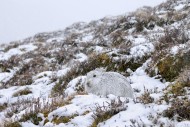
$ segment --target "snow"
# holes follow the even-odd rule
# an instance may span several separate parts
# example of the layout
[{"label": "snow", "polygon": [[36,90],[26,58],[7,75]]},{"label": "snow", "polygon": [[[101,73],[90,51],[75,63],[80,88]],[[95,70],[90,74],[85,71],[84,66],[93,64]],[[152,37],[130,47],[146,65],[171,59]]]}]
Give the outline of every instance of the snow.
[{"label": "snow", "polygon": [[[9,79],[13,77],[14,73],[15,72],[11,70],[10,74],[9,72],[6,72],[0,73],[0,82],[5,82],[9,80]],[[0,70],[0,72],[1,72],[1,71]]]},{"label": "snow", "polygon": [[189,127],[190,125],[190,121],[184,121],[177,123],[176,127]]},{"label": "snow", "polygon": [[143,43],[143,44],[135,46],[134,47],[130,49],[130,56],[131,54],[134,58],[138,57],[142,58],[141,57],[145,56],[145,55],[150,53],[154,51],[154,47],[152,43]]},{"label": "snow", "polygon": [[187,46],[184,44],[179,44],[181,45],[176,46],[178,45],[173,46],[170,51],[171,54],[176,55],[179,51],[181,49],[185,48]]},{"label": "snow", "polygon": [[0,56],[0,60],[8,60],[11,56],[15,55],[19,55],[22,54],[22,51],[21,51],[17,48],[13,49],[11,49],[7,52],[5,53],[1,53]]},{"label": "snow", "polygon": [[80,54],[76,54],[75,56],[78,61],[83,62],[89,58],[83,53],[78,53]]},{"label": "snow", "polygon": [[93,38],[93,37],[90,33],[89,35],[85,35],[82,39],[81,41],[84,42],[88,42],[92,40]]},{"label": "snow", "polygon": [[[43,115],[37,114],[43,118],[43,120],[40,124],[40,126],[49,127],[71,127],[75,126],[86,127],[91,125],[94,120],[92,116],[96,109],[97,105],[102,106],[106,106],[113,100],[119,99],[113,95],[109,95],[106,97],[97,96],[92,94],[86,94],[78,95],[77,92],[78,83],[80,82],[80,85],[83,85],[85,80],[86,76],[80,76],[70,81],[65,91],[68,98],[73,97],[69,100],[69,103],[56,109],[49,113],[47,119],[50,121],[43,126],[43,122],[45,119]],[[149,119],[150,115],[156,116],[157,114],[161,113],[168,108],[168,105],[162,104],[151,103],[146,105],[140,103],[136,103],[133,99],[129,99],[128,98],[129,102],[125,103],[126,110],[120,112],[109,119],[99,124],[98,126],[103,127],[123,127],[132,125],[131,121],[135,120],[139,123],[148,126],[152,126],[153,124],[151,120]],[[18,97],[12,97],[13,94],[18,91],[23,89],[28,88],[33,92],[31,94],[20,96],[24,99],[33,97],[36,98],[40,97],[43,98],[48,98],[55,83],[51,83],[50,79],[52,75],[56,75],[60,77],[65,75],[70,69],[69,67],[63,66],[62,69],[56,72],[51,71],[47,71],[39,73],[33,76],[33,80],[36,80],[32,84],[24,86],[16,86],[5,89],[0,89],[0,104],[7,102],[7,98],[11,103],[18,101]],[[133,72],[129,70],[130,74],[129,78],[133,89],[138,89],[140,92],[134,92],[136,98],[141,96],[145,91],[150,91],[150,96],[154,98],[154,101],[158,101],[163,94],[162,92],[164,88],[166,88],[168,84],[163,83],[153,77],[148,76],[145,71],[147,65],[150,60],[143,64],[144,65]],[[147,53],[154,50],[151,44],[146,42],[144,39],[140,39],[137,41],[141,43],[131,49],[131,54],[135,54],[135,52]],[[52,122],[53,118],[62,116],[69,117],[74,116],[72,115],[76,115],[67,123],[61,123],[57,125]],[[77,60],[81,62],[88,58],[84,53],[80,53],[76,55]],[[23,127],[38,127],[29,120],[21,123]],[[176,124],[177,127],[189,126],[189,121],[184,121]],[[21,115],[25,113],[25,109],[17,114],[13,115],[12,119],[13,118],[20,118]],[[167,123],[168,119],[161,117],[158,121]],[[7,75],[3,76],[5,73],[0,73],[2,75],[1,80],[3,80]],[[4,115],[0,112],[0,118],[3,119]],[[127,98],[124,97],[120,100],[124,102]],[[25,48],[28,46],[21,46],[21,48]],[[102,48],[99,48],[100,52]],[[174,46],[172,49],[175,50]],[[182,45],[178,47],[183,47]]]},{"label": "snow", "polygon": [[10,99],[15,91],[16,91],[17,87],[15,87],[17,86],[6,89],[1,89],[0,92],[1,97],[0,100],[0,104],[2,104],[8,101],[6,100],[9,99]]},{"label": "snow", "polygon": [[60,37],[55,37],[57,38],[52,38],[47,40],[46,42],[48,43],[55,42],[63,42],[64,40],[64,38]]},{"label": "snow", "polygon": [[27,44],[25,45],[21,45],[17,48],[20,49],[22,51],[23,50],[25,52],[29,52],[34,50],[38,47],[32,44]]},{"label": "snow", "polygon": [[70,96],[77,93],[76,88],[78,86],[76,86],[79,81],[81,80],[81,84],[85,84],[84,83],[86,76],[80,76],[74,79],[69,82],[67,87],[65,91],[65,94],[68,96]]},{"label": "snow", "polygon": [[142,36],[138,36],[137,38],[134,38],[134,44],[137,45],[144,43],[148,40]]},{"label": "snow", "polygon": [[93,121],[92,117],[92,113],[89,113],[83,116],[78,116],[71,120],[71,124],[72,122],[74,126],[82,127],[86,127],[91,126],[91,125]]},{"label": "snow", "polygon": [[123,111],[114,116],[110,119],[103,123],[98,124],[102,127],[109,127],[111,125],[113,127],[118,127],[116,126],[123,127],[132,125],[130,121],[132,120],[136,120],[140,121],[141,118],[146,126],[150,126],[151,123],[150,122],[147,118],[147,115],[152,112],[154,112],[153,110],[149,108],[145,108],[142,104],[135,104],[131,102],[128,106],[126,111]]},{"label": "snow", "polygon": [[32,124],[34,123],[28,122],[22,122],[21,126],[22,124],[22,127],[37,127],[39,126]]},{"label": "snow", "polygon": [[178,53],[179,49],[179,47],[178,46],[174,46],[173,48],[172,46],[171,53],[171,54],[175,54],[174,55]]},{"label": "snow", "polygon": [[84,112],[82,111],[81,111],[80,107],[73,104],[69,104],[71,105],[67,105],[57,109],[50,113],[49,112],[48,119],[51,121],[54,117],[55,116],[59,116],[57,117],[66,116],[70,116],[71,114],[75,115],[73,114],[80,114]]},{"label": "snow", "polygon": [[[109,95],[108,98],[98,96],[91,94],[87,95],[75,95],[73,99],[71,100],[70,104],[67,105],[59,108],[50,113],[49,113],[48,117],[49,121],[53,121],[51,120],[56,116],[60,117],[63,116],[71,116],[75,114],[79,115],[75,117],[68,123],[66,124],[53,125],[55,124],[48,123],[44,126],[49,126],[47,125],[54,126],[79,126],[83,127],[91,125],[93,121],[92,115],[93,113],[92,111],[95,110],[96,105],[101,105],[99,106],[107,105],[107,102],[109,102],[114,99],[118,98],[113,95]],[[123,127],[132,125],[130,120],[136,120],[140,122],[143,121],[143,124],[147,125],[152,125],[151,121],[147,117],[151,114],[155,115],[157,113],[161,112],[167,108],[169,106],[165,105],[161,105],[149,104],[149,106],[146,106],[140,103],[134,103],[132,99],[130,99],[128,104],[127,102],[126,104],[127,110],[119,113],[115,115],[106,121],[102,123],[98,124],[102,127],[109,127],[110,125],[114,127],[119,126],[119,127]],[[166,85],[162,83],[158,80],[153,78],[151,78],[144,72],[143,67],[142,67],[137,70],[137,71],[133,72],[131,76],[128,78],[130,78],[132,82],[131,86],[140,90],[140,93],[136,93],[135,92],[136,96],[140,96],[143,92],[145,87],[146,89],[154,91],[156,87],[158,93],[153,93],[150,95],[156,99],[157,99],[163,94],[159,94]],[[72,80],[69,84],[67,89],[66,90],[66,94],[67,92],[69,97],[70,96],[77,93],[74,93],[75,89],[74,88],[76,84],[80,79],[84,79],[85,77],[86,76],[82,76]],[[90,112],[85,115],[81,115],[86,111],[90,111]],[[125,100],[125,98],[122,99]]]},{"label": "snow", "polygon": [[[86,80],[86,74],[80,75],[80,74],[70,80],[63,92],[64,98],[59,97],[64,103],[58,106],[54,109],[50,111],[46,115],[42,112],[37,114],[37,116],[43,118],[39,125],[34,125],[31,120],[20,122],[23,127],[74,127],[72,126],[83,127],[91,126],[94,121],[93,115],[97,112],[97,107],[103,106],[109,108],[109,104],[114,100],[117,102],[122,101],[125,110],[121,111],[110,118],[98,124],[101,127],[124,127],[133,126],[132,122],[136,122],[141,125],[150,126],[156,126],[154,123],[154,119],[158,121],[158,123],[164,123],[164,126],[174,125],[177,127],[186,127],[190,126],[190,122],[188,120],[179,122],[174,120],[170,120],[162,115],[163,111],[169,108],[170,104],[167,104],[164,100],[160,100],[163,96],[166,89],[170,83],[168,82],[164,83],[154,77],[150,77],[145,71],[152,59],[149,59],[140,67],[134,71],[127,69],[130,75],[126,76],[130,80],[130,84],[134,93],[134,99],[124,97],[120,97],[110,94],[105,97],[79,91],[79,89],[84,89],[84,84]],[[68,27],[67,31],[63,31],[59,34],[49,39],[45,42],[40,42],[44,46],[56,42],[60,43],[64,41],[66,33],[63,32],[69,32],[68,36],[74,32],[78,33],[79,37],[76,38],[77,46],[73,48],[78,48],[77,50],[71,49],[74,53],[72,57],[68,63],[63,63],[61,64],[55,63],[57,68],[52,71],[45,71],[32,75],[33,82],[31,84],[27,84],[23,86],[12,86],[4,89],[3,83],[9,80],[19,68],[15,67],[8,72],[3,72],[0,69],[0,105],[8,102],[10,105],[25,99],[39,99],[39,101],[44,103],[49,102],[55,98],[51,96],[52,89],[60,79],[66,75],[69,70],[74,69],[71,67],[88,60],[89,56],[88,52],[99,54],[105,53],[111,56],[113,53],[118,55],[117,57],[113,57],[114,60],[118,59],[118,60],[134,58],[135,59],[149,55],[154,51],[154,42],[158,41],[159,37],[164,35],[164,28],[156,26],[153,30],[146,29],[147,35],[135,33],[133,28],[130,29],[125,37],[132,42],[132,46],[126,49],[130,52],[126,54],[118,53],[120,49],[110,45],[106,46],[94,45],[99,44],[99,40],[94,39],[95,37],[94,33],[96,25],[100,26],[105,25],[108,27],[114,23],[118,17],[108,17],[94,23],[97,24],[90,28],[89,24],[79,23],[72,26],[73,27]],[[4,47],[0,47],[0,60],[7,60],[13,56],[20,56],[26,53],[35,51],[37,52],[39,42],[31,43],[22,43],[17,47],[11,49],[7,51],[4,51]],[[187,44],[177,44],[167,50],[172,55],[176,55],[181,50],[189,48]],[[149,92],[154,101],[148,104],[144,104],[138,101],[141,96],[147,91]],[[13,120],[21,118],[22,116],[31,107],[25,107],[27,108],[13,114],[11,118]],[[58,117],[67,117],[72,119],[67,123],[56,124],[53,119]],[[32,93],[15,97],[12,95],[15,93],[26,88],[32,91]],[[5,118],[6,109],[0,112],[0,125]],[[83,54],[83,49],[87,47],[79,47],[81,42],[91,46]],[[56,62],[56,58],[50,58],[43,56],[49,65],[52,62]],[[48,52],[61,51],[60,47],[55,47]],[[178,28],[181,24],[179,21],[170,26]],[[105,41],[110,44],[109,35],[104,37]],[[176,10],[182,9],[182,3],[175,7]],[[44,120],[50,120],[45,125],[44,124]],[[52,80],[52,77],[57,78],[56,82]],[[23,60],[27,62],[31,60],[30,58]],[[68,48],[66,43],[64,46]],[[73,68],[77,70],[81,68]],[[9,110],[12,107],[8,107]]]},{"label": "snow", "polygon": [[62,68],[64,69],[58,70],[56,75],[59,77],[60,77],[66,74],[70,69],[69,67],[64,67]]},{"label": "snow", "polygon": [[179,4],[177,7],[176,5],[174,9],[177,10],[181,10],[184,6],[184,4]]},{"label": "snow", "polygon": [[34,80],[44,77],[51,77],[53,72],[51,71],[46,71],[42,72],[33,77]]},{"label": "snow", "polygon": [[38,47],[32,44],[25,44],[27,45],[22,45],[16,48],[13,48],[9,50],[6,52],[0,52],[0,60],[7,60],[11,57],[15,55],[20,55],[34,50]]},{"label": "snow", "polygon": [[[132,74],[133,75],[129,77],[132,83],[131,85],[133,88],[141,90],[142,93],[144,93],[144,88],[149,90],[153,90],[158,89],[160,91],[166,87],[166,85],[162,83],[157,79],[152,78],[145,74],[145,73],[144,71],[141,70],[137,70],[141,73],[136,73],[138,72],[137,71]],[[141,71],[143,72],[141,72],[139,71]],[[143,73],[144,73],[143,75],[142,73]]]},{"label": "snow", "polygon": [[[69,126],[67,127],[78,126],[83,127],[90,126],[94,120],[92,116],[95,110],[97,105],[101,106],[105,106],[113,100],[117,100],[117,97],[113,95],[108,95],[106,99],[106,97],[97,96],[92,94],[77,95],[77,89],[79,81],[81,86],[81,88],[84,83],[86,76],[80,76],[70,81],[65,91],[66,97],[74,96],[67,105],[60,107],[53,111],[48,114],[48,118],[49,122],[44,125],[46,127],[51,126],[60,127]],[[18,100],[18,97],[12,97],[13,94],[18,91],[27,88],[33,92],[31,94],[20,96],[24,99],[33,97],[36,98],[40,97],[43,98],[48,98],[55,83],[51,83],[50,79],[54,74],[60,77],[65,75],[71,68],[64,66],[59,71],[55,72],[51,71],[47,71],[39,73],[33,76],[34,83],[24,86],[18,86],[12,87],[5,89],[0,90],[1,95],[0,102],[1,104],[6,102],[8,98],[12,104]],[[140,123],[142,118],[144,124],[148,125],[152,125],[152,122],[147,117],[151,114],[155,114],[161,112],[169,106],[163,105],[149,104],[149,106],[144,106],[146,105],[140,103],[136,103],[131,99],[129,99],[129,102],[125,104],[127,110],[120,112],[104,122],[98,124],[102,127],[117,126],[124,127],[125,125],[130,126],[132,119],[136,120]],[[148,76],[144,70],[146,67],[146,62],[142,67],[138,68],[135,72],[130,71],[131,75],[128,78],[130,79],[132,88],[140,91],[139,93],[135,92],[135,97],[139,97],[143,94],[145,90],[152,91],[150,96],[157,100],[163,95],[161,92],[167,85],[161,82],[157,79],[152,78]],[[146,43],[145,38],[135,39],[137,45],[131,48],[131,55],[136,56],[142,56],[154,50],[152,43]],[[55,125],[52,120],[55,116],[59,117],[64,116],[71,116],[76,115],[74,114],[78,115],[73,118],[66,124],[62,123],[58,125]],[[25,45],[15,48],[21,52],[20,49],[25,49],[25,52],[27,52],[35,49],[37,47],[30,45]],[[88,57],[83,53],[79,53],[75,55],[76,60],[81,62],[86,61]],[[34,125],[29,121],[25,122],[21,122],[23,127],[29,127]],[[25,110],[12,117],[13,118],[17,117],[18,119],[25,111]],[[1,81],[9,75],[14,73],[12,71],[11,73],[1,77]],[[102,52],[104,49],[101,47],[96,46],[99,52]],[[126,100],[126,98],[121,98],[122,101]],[[1,119],[5,116],[0,115]],[[83,114],[88,111],[90,113]],[[2,76],[5,73],[0,73]]]},{"label": "snow", "polygon": [[98,53],[102,52],[103,48],[104,47],[96,46],[95,49],[96,52]]}]

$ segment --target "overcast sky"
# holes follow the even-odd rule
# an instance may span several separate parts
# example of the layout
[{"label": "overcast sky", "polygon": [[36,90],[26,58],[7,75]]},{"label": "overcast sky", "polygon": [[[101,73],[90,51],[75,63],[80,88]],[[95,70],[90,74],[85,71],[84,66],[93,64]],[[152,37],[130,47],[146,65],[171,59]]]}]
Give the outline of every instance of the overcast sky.
[{"label": "overcast sky", "polygon": [[0,0],[0,43],[12,41],[25,38],[33,35],[39,32],[43,32],[56,30],[63,29],[67,26],[75,22],[79,21],[83,21],[87,22],[107,16],[113,16],[122,14],[133,11],[137,8],[143,6],[143,5],[154,6],[166,0]]}]

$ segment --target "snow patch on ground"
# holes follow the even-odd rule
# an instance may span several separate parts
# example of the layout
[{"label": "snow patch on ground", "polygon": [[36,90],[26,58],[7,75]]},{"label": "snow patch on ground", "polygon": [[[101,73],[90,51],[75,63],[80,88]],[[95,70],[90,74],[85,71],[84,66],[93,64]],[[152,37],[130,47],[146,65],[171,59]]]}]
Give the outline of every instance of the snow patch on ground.
[{"label": "snow patch on ground", "polygon": [[0,60],[7,60],[13,56],[16,55],[20,55],[25,53],[28,52],[29,52],[34,50],[38,47],[32,44],[27,44],[25,45],[20,45],[19,47],[15,48],[13,48],[9,50],[6,52],[0,52]]},{"label": "snow patch on ground", "polygon": [[130,49],[130,55],[131,55],[136,58],[138,57],[142,58],[141,57],[145,56],[145,55],[150,53],[154,51],[154,47],[152,43],[143,43],[143,44],[135,46],[134,47]]},{"label": "snow patch on ground", "polygon": [[183,9],[185,5],[183,4],[179,4],[179,5],[174,7],[175,10],[179,10]]}]

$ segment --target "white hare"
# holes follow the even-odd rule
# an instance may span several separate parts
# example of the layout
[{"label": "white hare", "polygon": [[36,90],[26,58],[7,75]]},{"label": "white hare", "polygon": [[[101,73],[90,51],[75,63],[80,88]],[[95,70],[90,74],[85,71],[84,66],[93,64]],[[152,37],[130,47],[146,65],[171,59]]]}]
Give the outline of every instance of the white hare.
[{"label": "white hare", "polygon": [[127,78],[120,74],[115,72],[106,72],[102,69],[97,69],[92,71],[91,71],[88,73],[87,74],[85,85],[85,90],[87,93],[91,93],[93,94],[106,96],[110,94],[111,94],[122,97],[128,97],[133,98],[133,91],[131,86],[127,79]]}]

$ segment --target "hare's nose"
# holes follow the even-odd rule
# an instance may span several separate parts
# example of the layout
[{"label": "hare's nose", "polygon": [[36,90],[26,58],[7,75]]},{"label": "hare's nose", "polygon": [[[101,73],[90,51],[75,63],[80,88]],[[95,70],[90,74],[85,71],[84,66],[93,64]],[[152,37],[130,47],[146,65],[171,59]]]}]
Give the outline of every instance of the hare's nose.
[{"label": "hare's nose", "polygon": [[87,86],[90,87],[90,82],[87,82]]}]

